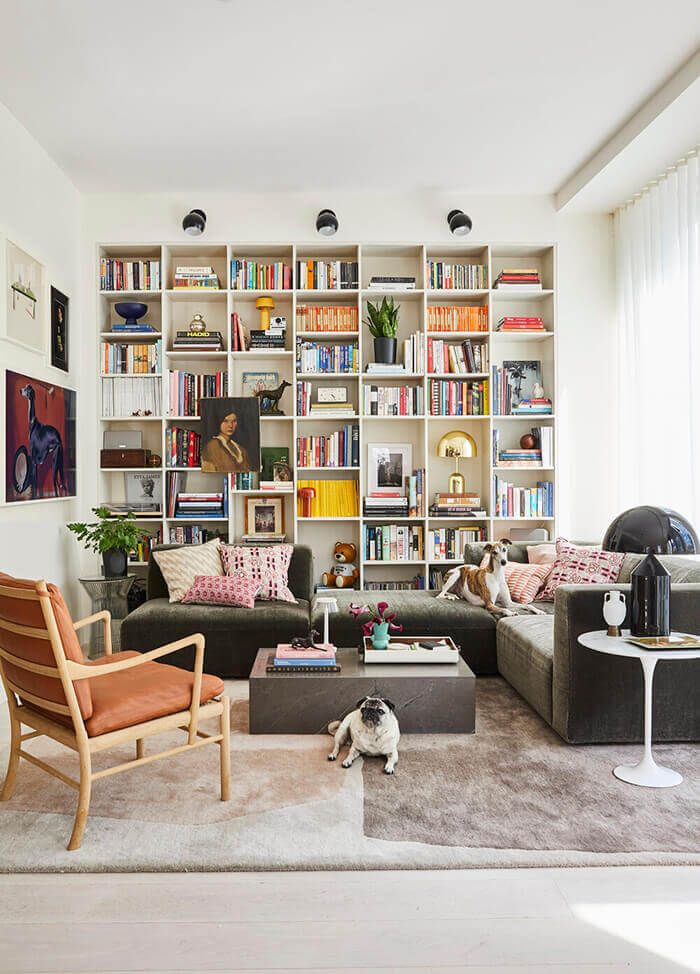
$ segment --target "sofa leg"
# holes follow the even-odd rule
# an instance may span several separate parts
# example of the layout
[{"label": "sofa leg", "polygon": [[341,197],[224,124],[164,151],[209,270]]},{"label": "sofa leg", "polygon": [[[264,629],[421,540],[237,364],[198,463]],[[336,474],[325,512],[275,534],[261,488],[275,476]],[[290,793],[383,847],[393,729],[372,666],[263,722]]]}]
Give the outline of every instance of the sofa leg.
[{"label": "sofa leg", "polygon": [[7,769],[3,787],[0,793],[0,801],[8,801],[13,795],[20,758],[21,736],[21,722],[16,718],[14,705],[10,704],[9,706],[11,730],[11,737],[10,750]]},{"label": "sofa leg", "polygon": [[220,745],[220,753],[221,801],[228,801],[230,797],[230,776],[231,772],[230,763],[230,701],[228,697],[224,696],[222,700],[223,709],[220,720],[220,731],[222,738]]},{"label": "sofa leg", "polygon": [[143,759],[145,752],[144,743],[145,743],[143,739],[137,739],[136,744],[136,759]]},{"label": "sofa leg", "polygon": [[77,810],[73,829],[68,846],[68,851],[74,851],[80,848],[84,833],[88,815],[91,793],[92,778],[91,769],[91,759],[89,751],[81,748],[79,753],[80,759],[80,783]]}]

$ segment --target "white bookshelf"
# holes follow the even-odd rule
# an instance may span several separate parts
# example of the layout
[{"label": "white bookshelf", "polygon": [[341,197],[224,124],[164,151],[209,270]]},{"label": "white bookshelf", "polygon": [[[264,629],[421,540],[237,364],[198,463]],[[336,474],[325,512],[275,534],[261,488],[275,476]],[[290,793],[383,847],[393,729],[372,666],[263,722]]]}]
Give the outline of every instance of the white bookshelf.
[{"label": "white bookshelf", "polygon": [[[262,417],[261,445],[287,447],[295,479],[358,479],[360,517],[304,519],[297,514],[296,491],[273,494],[283,499],[287,540],[307,544],[314,550],[316,579],[331,566],[334,541],[351,541],[357,544],[361,583],[421,577],[427,588],[431,568],[447,567],[455,561],[430,562],[429,528],[482,525],[488,538],[506,537],[512,528],[542,527],[554,538],[558,505],[557,474],[557,309],[556,246],[552,244],[483,244],[450,242],[433,244],[345,244],[322,240],[305,243],[173,243],[100,245],[96,256],[97,302],[96,347],[103,341],[138,342],[163,339],[162,406],[158,415],[146,417],[97,417],[100,447],[104,430],[129,426],[142,431],[145,446],[165,459],[165,436],[169,425],[198,429],[199,417],[169,416],[167,373],[172,369],[205,373],[228,372],[228,395],[240,395],[243,371],[275,371],[292,384],[280,401],[285,417]],[[426,344],[429,337],[454,342],[475,338],[487,348],[489,371],[467,378],[490,379],[491,367],[509,359],[540,359],[545,392],[553,401],[553,415],[537,417],[503,416],[489,416],[429,416],[429,380],[459,378],[448,374],[366,375],[363,370],[373,359],[372,337],[363,322],[368,302],[391,292],[400,307],[398,342],[419,330]],[[367,492],[367,445],[373,443],[412,443],[414,468],[426,469],[425,516],[418,518],[362,517],[362,498]],[[297,259],[327,258],[358,261],[360,287],[346,290],[239,290],[231,288],[230,264],[234,256],[260,260],[282,260],[295,269]],[[437,441],[451,429],[463,429],[477,440],[478,457],[459,463],[469,490],[479,491],[488,516],[481,521],[428,517],[427,511],[435,491],[446,489],[453,462],[436,457]],[[487,282],[492,285],[503,266],[538,266],[544,290],[520,296],[488,288],[470,290],[430,289],[424,269],[428,258],[487,265]],[[228,519],[175,519],[165,517],[168,471],[186,472],[188,490],[211,489],[214,477],[195,469],[161,466],[161,518],[143,522],[147,529],[161,528],[165,542],[173,525],[197,523],[237,540],[244,530],[244,503],[249,496],[271,496],[260,491],[230,491]],[[357,422],[360,436],[360,467],[296,468],[296,436],[331,432]],[[364,525],[421,523],[424,530],[423,560],[406,562],[370,562],[364,557]],[[294,348],[297,335],[313,341],[359,342],[360,374],[295,374]],[[554,518],[495,518],[493,488],[495,474],[520,486],[535,486],[540,479],[554,484]],[[287,348],[232,352],[230,318],[237,311],[248,328],[257,326],[256,298],[271,295],[277,314],[287,315]],[[492,456],[492,430],[499,427],[502,447],[515,447],[523,433],[543,424],[554,428],[554,466],[545,468],[495,468]],[[99,257],[160,259],[162,287],[156,291],[100,291],[99,286]],[[395,386],[403,383],[422,386],[427,413],[422,416],[380,417],[363,415],[362,391],[366,383]],[[345,386],[357,415],[340,419],[296,416],[296,381],[311,381],[314,391],[328,381]],[[359,332],[297,332],[296,310],[298,304],[356,306],[360,323]],[[488,330],[451,332],[427,329],[427,314],[430,304],[485,306],[488,310]],[[208,327],[224,335],[224,352],[171,351],[175,331],[184,329],[196,312],[203,314]],[[145,320],[158,330],[149,336],[110,332],[116,302],[139,299],[149,306]],[[177,263],[212,265],[219,277],[220,290],[192,292],[172,289],[172,273]],[[503,314],[535,314],[543,316],[546,332],[502,333],[495,328]],[[124,470],[100,469],[98,460],[99,502],[125,499]],[[373,274],[416,276],[416,291],[375,292],[366,287]],[[101,395],[102,371],[98,352],[98,403]]]}]

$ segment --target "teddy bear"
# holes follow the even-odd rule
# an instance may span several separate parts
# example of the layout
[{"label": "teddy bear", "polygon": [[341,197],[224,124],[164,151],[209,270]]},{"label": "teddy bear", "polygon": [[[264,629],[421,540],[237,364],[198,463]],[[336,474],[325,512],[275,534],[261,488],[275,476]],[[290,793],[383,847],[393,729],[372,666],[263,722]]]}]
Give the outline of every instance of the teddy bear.
[{"label": "teddy bear", "polygon": [[341,588],[352,588],[359,578],[360,573],[354,562],[357,556],[357,548],[353,543],[337,542],[334,548],[334,559],[336,563],[329,572],[324,572],[322,576],[322,585],[327,586],[335,586]]}]

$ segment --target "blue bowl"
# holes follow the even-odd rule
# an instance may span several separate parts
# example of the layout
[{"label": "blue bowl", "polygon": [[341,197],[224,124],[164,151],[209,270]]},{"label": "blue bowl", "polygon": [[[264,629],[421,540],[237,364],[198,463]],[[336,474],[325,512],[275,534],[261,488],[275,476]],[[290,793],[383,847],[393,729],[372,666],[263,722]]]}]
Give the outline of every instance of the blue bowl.
[{"label": "blue bowl", "polygon": [[146,314],[148,307],[145,303],[137,302],[120,302],[115,305],[115,312],[126,319],[126,323],[130,325],[136,325],[139,319]]}]

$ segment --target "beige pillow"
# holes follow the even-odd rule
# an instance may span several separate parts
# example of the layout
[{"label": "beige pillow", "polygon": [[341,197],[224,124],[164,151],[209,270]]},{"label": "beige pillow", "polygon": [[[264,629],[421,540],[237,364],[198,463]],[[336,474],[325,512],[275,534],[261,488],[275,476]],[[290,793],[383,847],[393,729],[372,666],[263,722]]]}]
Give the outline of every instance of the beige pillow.
[{"label": "beige pillow", "polygon": [[556,559],[556,545],[553,543],[542,543],[544,544],[529,545],[527,549],[528,563],[532,565],[552,565]]},{"label": "beige pillow", "polygon": [[224,574],[220,553],[220,540],[217,538],[205,544],[199,545],[184,545],[178,548],[153,552],[153,556],[159,565],[168,589],[170,602],[180,602],[194,582],[196,576],[220,576]]}]

